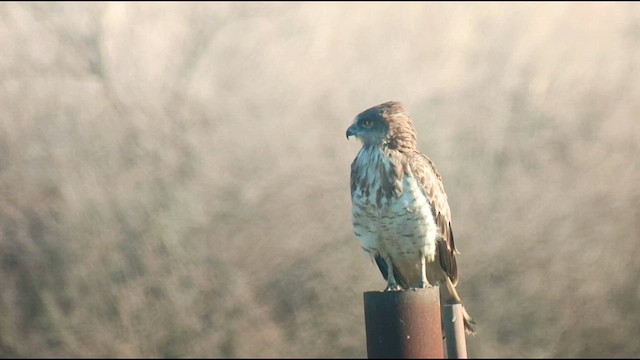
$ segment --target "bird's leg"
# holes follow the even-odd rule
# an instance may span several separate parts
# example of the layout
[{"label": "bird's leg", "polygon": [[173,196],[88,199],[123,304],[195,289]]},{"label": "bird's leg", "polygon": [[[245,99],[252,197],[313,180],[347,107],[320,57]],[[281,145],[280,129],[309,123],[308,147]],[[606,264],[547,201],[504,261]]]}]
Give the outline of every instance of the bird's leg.
[{"label": "bird's leg", "polygon": [[426,288],[431,286],[428,281],[426,274],[426,270],[427,266],[426,256],[421,252],[420,260],[421,262],[421,280],[419,286],[419,288]]},{"label": "bird's leg", "polygon": [[387,266],[387,272],[388,276],[387,277],[388,285],[385,291],[399,291],[402,289],[401,288],[397,283],[394,276],[393,265],[389,257],[385,257],[384,259]]}]

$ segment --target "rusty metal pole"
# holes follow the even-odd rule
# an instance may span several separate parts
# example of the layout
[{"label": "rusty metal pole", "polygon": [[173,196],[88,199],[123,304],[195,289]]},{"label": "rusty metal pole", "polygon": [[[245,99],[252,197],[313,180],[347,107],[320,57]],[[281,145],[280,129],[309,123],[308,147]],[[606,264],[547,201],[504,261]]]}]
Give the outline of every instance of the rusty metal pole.
[{"label": "rusty metal pole", "polygon": [[442,307],[442,321],[447,353],[447,358],[452,359],[467,359],[467,354],[466,342],[463,317],[461,304],[444,304]]},{"label": "rusty metal pole", "polygon": [[428,288],[394,292],[364,292],[364,300],[367,348],[368,358],[444,358],[440,303],[438,286]]}]

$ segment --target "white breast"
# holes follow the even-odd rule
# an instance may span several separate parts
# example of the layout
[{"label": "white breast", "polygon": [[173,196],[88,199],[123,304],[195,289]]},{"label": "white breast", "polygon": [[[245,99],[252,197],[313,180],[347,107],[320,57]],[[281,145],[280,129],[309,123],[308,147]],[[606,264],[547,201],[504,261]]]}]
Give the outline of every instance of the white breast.
[{"label": "white breast", "polygon": [[[412,176],[405,176],[402,185],[402,191],[400,195],[381,202],[381,206],[377,205],[375,200],[376,193],[375,189],[371,189],[368,196],[355,196],[361,192],[357,186],[354,192],[352,215],[354,232],[365,252],[371,256],[379,254],[384,257],[389,256],[395,265],[403,268],[410,267],[415,267],[419,274],[420,256],[425,255],[430,262],[435,259],[437,230],[429,202],[416,181]],[[405,277],[414,277],[406,273]]]}]

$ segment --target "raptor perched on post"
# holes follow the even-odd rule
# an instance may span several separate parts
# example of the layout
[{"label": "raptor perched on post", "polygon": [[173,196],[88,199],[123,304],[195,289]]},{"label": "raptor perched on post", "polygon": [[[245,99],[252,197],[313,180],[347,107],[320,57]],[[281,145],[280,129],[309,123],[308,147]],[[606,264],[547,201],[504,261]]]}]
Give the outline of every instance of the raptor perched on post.
[{"label": "raptor perched on post", "polygon": [[[451,227],[451,214],[441,177],[431,160],[417,149],[416,131],[409,115],[400,103],[391,101],[373,107],[360,113],[346,132],[347,138],[354,136],[361,140],[363,145],[351,166],[352,219],[354,232],[364,251],[374,259],[388,284],[386,291],[398,291],[411,288],[422,288],[439,283],[442,301],[446,303],[462,303],[455,288],[458,278],[457,264],[455,256],[457,252]],[[474,333],[474,322],[463,309],[465,330],[469,333]]]}]

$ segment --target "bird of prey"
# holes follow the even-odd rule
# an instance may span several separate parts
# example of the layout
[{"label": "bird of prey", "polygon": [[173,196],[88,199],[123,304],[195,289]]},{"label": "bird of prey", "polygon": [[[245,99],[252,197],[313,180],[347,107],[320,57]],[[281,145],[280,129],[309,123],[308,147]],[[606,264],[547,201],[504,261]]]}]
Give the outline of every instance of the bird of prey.
[{"label": "bird of prey", "polygon": [[[457,264],[455,256],[457,252],[451,227],[451,214],[441,177],[431,160],[417,149],[417,139],[414,125],[407,112],[399,102],[390,101],[373,107],[358,114],[346,133],[347,139],[353,135],[364,144],[351,165],[352,221],[355,235],[364,251],[374,259],[388,284],[386,291],[399,291],[411,288],[422,288],[439,284],[442,303],[462,303],[455,288],[458,278]],[[474,334],[474,322],[463,307],[465,331]]]}]

